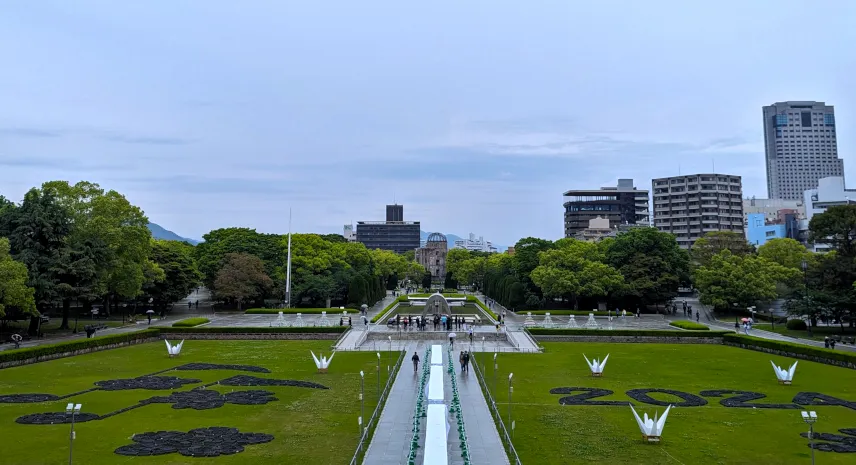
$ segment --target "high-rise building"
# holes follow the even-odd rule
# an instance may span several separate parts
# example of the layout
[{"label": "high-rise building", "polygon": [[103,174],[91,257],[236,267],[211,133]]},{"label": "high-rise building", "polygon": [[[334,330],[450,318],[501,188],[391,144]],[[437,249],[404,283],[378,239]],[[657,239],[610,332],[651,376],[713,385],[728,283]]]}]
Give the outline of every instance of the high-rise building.
[{"label": "high-rise building", "polygon": [[404,221],[403,216],[403,205],[393,204],[395,205],[386,205],[386,222],[399,222]]},{"label": "high-rise building", "polygon": [[712,174],[700,174],[654,179],[652,183],[654,206],[654,226],[660,230],[674,234],[680,247],[688,250],[696,240],[709,232],[720,231],[731,231],[744,236],[744,225],[742,195],[742,182],[738,175]]},{"label": "high-rise building", "polygon": [[489,241],[484,240],[483,236],[476,237],[473,233],[469,233],[469,238],[457,240],[454,243],[454,248],[465,249],[471,251],[486,252],[493,253],[497,252],[497,248]]},{"label": "high-rise building", "polygon": [[420,222],[407,222],[403,220],[403,205],[387,205],[387,218],[394,217],[401,218],[397,220],[377,221],[358,221],[356,231],[356,241],[362,243],[369,249],[377,249],[388,250],[401,253],[419,248],[420,244],[421,231]]},{"label": "high-rise building", "polygon": [[832,176],[843,177],[843,160],[838,157],[835,124],[834,107],[821,102],[805,101],[777,102],[763,108],[765,152],[768,192],[769,199],[802,200],[804,191],[817,188],[819,179]]},{"label": "high-rise building", "polygon": [[650,221],[649,204],[649,191],[634,188],[633,179],[618,179],[618,187],[603,187],[598,190],[571,190],[564,193],[564,220],[565,238],[573,238],[576,233],[589,227],[589,221],[598,217],[608,219],[611,228],[616,228],[621,225],[636,224],[648,226]]}]

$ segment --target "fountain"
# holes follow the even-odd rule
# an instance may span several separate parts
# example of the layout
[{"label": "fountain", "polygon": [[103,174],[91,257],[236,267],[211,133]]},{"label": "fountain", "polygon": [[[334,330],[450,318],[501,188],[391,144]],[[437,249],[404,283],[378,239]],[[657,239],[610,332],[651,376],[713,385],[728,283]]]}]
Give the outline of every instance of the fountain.
[{"label": "fountain", "polygon": [[293,326],[297,327],[301,327],[305,326],[302,316],[302,313],[297,313],[297,316],[293,325]]},{"label": "fountain", "polygon": [[330,326],[330,322],[327,316],[327,312],[326,311],[322,311],[321,316],[318,322],[318,326],[324,326],[322,327]]},{"label": "fountain", "polygon": [[587,329],[600,329],[600,328],[594,317],[594,313],[590,313],[587,321],[584,326]]},{"label": "fountain", "polygon": [[278,327],[283,327],[287,325],[287,323],[284,314],[280,311],[274,324]]},{"label": "fountain", "polygon": [[532,316],[531,312],[527,312],[527,315],[524,321],[524,326],[531,327],[531,326],[535,326],[536,324]]},{"label": "fountain", "polygon": [[572,313],[572,315],[570,315],[569,320],[566,327],[575,329],[579,328],[579,327],[575,319],[575,317]]},{"label": "fountain", "polygon": [[551,316],[549,312],[545,314],[545,317],[543,323],[543,327],[546,328],[553,328],[554,324],[551,318]]}]

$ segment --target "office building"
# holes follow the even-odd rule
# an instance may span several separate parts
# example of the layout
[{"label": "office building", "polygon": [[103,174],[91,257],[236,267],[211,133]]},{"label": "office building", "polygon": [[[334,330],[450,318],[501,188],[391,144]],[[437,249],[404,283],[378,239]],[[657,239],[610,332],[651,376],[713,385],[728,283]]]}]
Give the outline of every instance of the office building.
[{"label": "office building", "polygon": [[748,215],[758,213],[764,214],[766,222],[774,222],[778,220],[780,211],[791,212],[795,212],[800,220],[805,218],[805,208],[801,197],[799,200],[767,199],[759,199],[752,197],[743,200],[743,207],[745,222],[743,223],[748,224]]},{"label": "office building", "polygon": [[649,191],[635,188],[632,179],[619,179],[617,187],[603,187],[598,190],[571,190],[564,193],[564,220],[565,238],[573,238],[576,233],[589,227],[589,221],[598,217],[609,220],[610,228],[616,228],[620,225],[637,224],[648,226],[650,222],[649,203]]},{"label": "office building", "polygon": [[844,177],[843,160],[838,157],[835,124],[834,108],[822,102],[802,101],[787,101],[763,107],[765,152],[768,193],[769,199],[801,200],[806,190],[818,188],[818,179],[833,176]]},{"label": "office building", "polygon": [[482,236],[476,238],[474,234],[470,232],[468,239],[462,239],[454,241],[454,248],[463,249],[474,251],[494,253],[497,252],[497,248],[493,246],[490,241],[485,241]]},{"label": "office building", "polygon": [[397,221],[358,221],[356,231],[356,241],[362,243],[369,249],[389,250],[398,253],[402,253],[420,248],[420,222],[408,222],[403,220],[403,205],[393,205],[390,207],[398,207],[391,210],[387,205],[387,218],[392,211],[394,217],[402,218]]},{"label": "office building", "polygon": [[744,226],[741,177],[732,175],[709,173],[654,179],[652,183],[654,206],[654,226],[660,230],[674,234],[679,245],[685,249],[689,249],[697,239],[709,232],[720,231],[731,231],[744,236]]},{"label": "office building", "polygon": [[403,205],[393,204],[395,205],[386,205],[386,222],[399,222],[404,221],[403,210]]},{"label": "office building", "polygon": [[781,210],[779,216],[773,221],[769,221],[764,213],[751,213],[747,215],[747,225],[746,232],[747,242],[757,247],[764,245],[767,241],[777,238],[790,238],[798,241],[799,233],[799,222],[796,214],[792,209],[790,213],[784,213],[788,210]]},{"label": "office building", "polygon": [[[845,181],[843,177],[828,177],[819,180],[817,188],[804,191],[804,200],[806,215],[806,219],[802,224],[804,235],[806,237],[809,223],[814,216],[825,212],[829,207],[856,203],[856,189],[845,189]],[[809,248],[816,252],[825,252],[831,249],[827,244],[808,244]]]}]

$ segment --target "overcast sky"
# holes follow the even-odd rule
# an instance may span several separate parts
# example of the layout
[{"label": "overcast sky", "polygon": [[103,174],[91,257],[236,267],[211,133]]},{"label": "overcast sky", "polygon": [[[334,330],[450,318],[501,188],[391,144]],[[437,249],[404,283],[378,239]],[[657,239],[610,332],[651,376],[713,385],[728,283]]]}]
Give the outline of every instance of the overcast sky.
[{"label": "overcast sky", "polygon": [[0,193],[18,202],[29,188],[51,179],[89,180],[123,193],[157,224],[194,239],[217,227],[248,226],[263,232],[286,232],[290,206],[296,232],[341,232],[343,224],[361,220],[383,220],[385,203],[404,203],[405,220],[421,221],[424,230],[464,235],[470,231],[501,244],[512,244],[525,235],[556,239],[563,234],[562,192],[574,188],[597,188],[627,177],[648,190],[652,178],[712,170],[743,176],[744,195],[766,197],[761,107],[781,100],[820,100],[836,106],[840,151],[848,178],[854,179],[856,139],[856,1],[747,0],[710,2],[613,0],[358,1],[82,0],[8,0],[0,8]]}]

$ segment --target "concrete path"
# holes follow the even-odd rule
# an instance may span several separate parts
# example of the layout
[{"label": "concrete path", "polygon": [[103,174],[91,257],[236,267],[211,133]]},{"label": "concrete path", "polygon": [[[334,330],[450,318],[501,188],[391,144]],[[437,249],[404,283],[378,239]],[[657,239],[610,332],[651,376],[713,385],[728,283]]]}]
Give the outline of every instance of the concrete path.
[{"label": "concrete path", "polygon": [[427,345],[415,342],[407,347],[407,354],[393,384],[363,462],[364,465],[399,465],[407,463],[410,445],[413,436],[412,427],[416,403],[416,391],[419,385],[419,372],[415,373],[409,360],[415,350],[423,357]]}]

